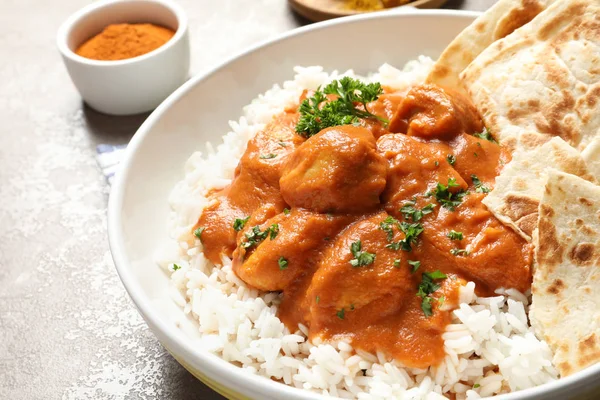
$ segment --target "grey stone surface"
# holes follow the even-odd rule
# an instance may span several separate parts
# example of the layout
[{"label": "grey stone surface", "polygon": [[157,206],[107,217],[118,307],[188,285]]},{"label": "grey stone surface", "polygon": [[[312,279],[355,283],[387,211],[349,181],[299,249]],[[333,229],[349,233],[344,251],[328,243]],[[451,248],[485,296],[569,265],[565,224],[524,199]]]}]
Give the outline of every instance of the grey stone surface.
[{"label": "grey stone surface", "polygon": [[[95,146],[99,143],[126,143],[146,116],[114,117],[99,114],[82,103],[66,72],[55,46],[55,35],[60,23],[90,0],[1,0],[0,5],[0,399],[217,399],[221,398],[190,375],[161,347],[138,314],[123,288],[111,261],[106,234],[106,208],[108,189],[95,162]],[[189,15],[192,52],[191,74],[201,72],[250,45],[305,23],[288,9],[285,0],[179,0]],[[448,7],[483,10],[495,0],[457,1],[448,2]]]}]

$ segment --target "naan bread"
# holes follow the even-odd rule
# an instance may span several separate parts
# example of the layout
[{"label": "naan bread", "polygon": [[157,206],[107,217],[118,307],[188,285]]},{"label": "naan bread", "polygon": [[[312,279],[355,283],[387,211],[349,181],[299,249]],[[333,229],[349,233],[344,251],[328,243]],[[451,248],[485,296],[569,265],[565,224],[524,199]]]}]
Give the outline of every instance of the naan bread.
[{"label": "naan bread", "polygon": [[598,182],[600,182],[600,136],[596,136],[592,141],[581,153],[583,158],[587,165],[589,171],[595,177]]},{"label": "naan bread", "polygon": [[495,42],[479,55],[461,74],[461,78],[491,133],[502,143],[513,149],[520,147],[532,147],[545,140],[543,136],[558,136],[581,150],[595,137],[600,127],[600,17],[600,0],[558,0],[528,23],[504,38]]},{"label": "naan bread", "polygon": [[459,34],[444,51],[434,65],[428,77],[427,82],[449,87],[460,91],[464,91],[459,75],[482,51],[494,42],[508,35],[518,28],[529,22],[555,0],[500,0]]},{"label": "naan bread", "polygon": [[540,205],[539,229],[534,240],[536,252],[536,263],[532,289],[532,307],[530,311],[530,318],[537,335],[548,343],[554,354],[553,362],[563,378],[599,361],[600,361],[600,187],[575,176],[552,170],[548,174],[548,179]]},{"label": "naan bread", "polygon": [[591,181],[596,181],[589,172],[585,163],[580,153],[561,139],[556,137],[536,149],[530,150],[522,149],[513,154],[513,160],[505,166],[501,174],[497,177],[494,189],[482,201],[494,215],[501,221],[511,227],[527,240],[531,240],[531,236],[537,225],[539,203],[542,196],[547,175],[546,170],[550,167],[578,176]]}]

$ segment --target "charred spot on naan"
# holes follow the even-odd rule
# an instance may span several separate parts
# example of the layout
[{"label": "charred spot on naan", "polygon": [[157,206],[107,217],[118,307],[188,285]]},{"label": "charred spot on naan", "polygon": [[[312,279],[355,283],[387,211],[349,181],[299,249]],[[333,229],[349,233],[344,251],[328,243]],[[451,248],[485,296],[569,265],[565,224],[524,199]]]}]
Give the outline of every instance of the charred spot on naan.
[{"label": "charred spot on naan", "polygon": [[555,266],[559,265],[562,261],[563,249],[555,226],[552,221],[555,213],[553,208],[545,204],[541,204],[538,225],[538,229],[539,243],[536,255],[537,255],[537,262],[542,263],[546,265],[549,273],[553,272]]},{"label": "charred spot on naan", "polygon": [[569,255],[569,259],[576,265],[582,266],[583,265],[592,265],[595,250],[593,243],[580,243],[571,249]]},{"label": "charred spot on naan", "polygon": [[547,292],[552,294],[557,295],[561,293],[565,286],[564,282],[560,279],[555,279],[551,285],[546,289]]}]

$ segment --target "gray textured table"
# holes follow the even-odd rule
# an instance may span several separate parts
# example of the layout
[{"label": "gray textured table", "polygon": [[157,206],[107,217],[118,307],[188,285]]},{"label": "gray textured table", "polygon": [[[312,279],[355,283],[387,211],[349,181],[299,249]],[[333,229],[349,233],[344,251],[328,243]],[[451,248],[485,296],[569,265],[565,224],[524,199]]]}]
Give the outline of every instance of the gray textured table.
[{"label": "gray textured table", "polygon": [[[100,114],[84,106],[69,79],[55,47],[55,31],[68,15],[91,1],[87,0],[61,0],[53,3],[43,0],[1,0],[0,9],[0,398],[5,399],[155,399],[217,399],[221,398],[187,372],[164,350],[151,333],[127,296],[113,267],[106,238],[106,208],[108,189],[95,162],[95,146],[99,143],[126,144],[146,116],[112,117]],[[203,71],[251,44],[306,23],[288,10],[286,0],[179,0],[189,15],[192,46],[192,74]],[[445,7],[483,11],[496,0],[454,0]]]}]

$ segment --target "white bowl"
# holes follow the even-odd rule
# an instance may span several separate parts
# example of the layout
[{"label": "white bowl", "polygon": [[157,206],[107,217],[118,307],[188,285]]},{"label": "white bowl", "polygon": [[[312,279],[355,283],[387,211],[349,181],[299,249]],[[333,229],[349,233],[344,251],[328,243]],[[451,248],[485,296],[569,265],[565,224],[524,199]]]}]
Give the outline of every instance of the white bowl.
[{"label": "white bowl", "polygon": [[[90,4],[69,17],[60,28],[57,35],[57,45],[72,80],[86,103],[93,108],[103,113],[117,115],[126,115],[144,112],[154,109],[187,79],[189,68],[189,44],[187,18],[181,7],[169,1],[155,0],[105,0]],[[164,45],[146,54],[128,59],[112,61],[92,60],[75,54],[76,48],[88,39],[99,33],[108,25],[115,23],[151,23],[170,28],[176,31],[175,35]]]},{"label": "white bowl", "polygon": [[[339,19],[313,25],[293,31],[233,58],[212,71],[192,79],[179,89],[154,111],[133,137],[110,197],[109,208],[109,236],[112,253],[119,274],[128,292],[151,329],[160,341],[183,366],[214,389],[232,399],[325,399],[321,395],[297,389],[248,373],[197,347],[176,325],[175,321],[183,317],[183,311],[171,301],[167,290],[169,279],[155,263],[153,257],[155,250],[167,241],[168,196],[175,183],[183,178],[183,165],[194,150],[202,150],[206,141],[216,144],[221,143],[221,135],[228,130],[228,120],[238,120],[243,106],[276,83],[292,78],[294,65],[322,65],[328,70],[353,68],[358,74],[372,71],[385,62],[399,66],[421,54],[436,57],[455,36],[476,17],[476,13],[449,11],[416,11],[379,13]],[[591,394],[598,384],[594,382],[600,375],[600,364],[567,378],[532,389],[498,397],[498,399],[567,399]]]}]

